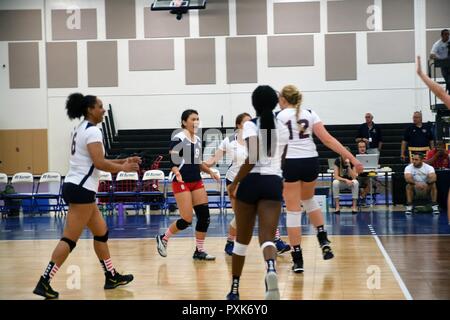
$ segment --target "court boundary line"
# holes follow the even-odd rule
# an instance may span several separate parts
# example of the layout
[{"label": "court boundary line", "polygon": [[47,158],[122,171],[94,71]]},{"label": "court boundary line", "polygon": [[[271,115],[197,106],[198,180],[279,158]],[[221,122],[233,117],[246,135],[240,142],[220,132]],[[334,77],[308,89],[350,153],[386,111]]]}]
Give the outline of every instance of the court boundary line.
[{"label": "court boundary line", "polygon": [[371,232],[372,236],[377,244],[385,260],[394,276],[394,277],[399,285],[402,292],[406,299],[407,300],[414,300],[408,289],[402,279],[400,275],[390,257],[381,242],[381,241],[373,228],[373,226],[369,224],[368,226]]}]

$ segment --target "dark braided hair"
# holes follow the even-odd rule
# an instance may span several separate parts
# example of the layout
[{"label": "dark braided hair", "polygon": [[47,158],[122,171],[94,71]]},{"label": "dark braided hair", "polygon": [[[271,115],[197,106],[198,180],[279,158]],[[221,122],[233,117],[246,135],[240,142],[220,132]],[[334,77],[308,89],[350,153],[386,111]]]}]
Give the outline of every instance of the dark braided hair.
[{"label": "dark braided hair", "polygon": [[252,103],[257,115],[260,119],[260,129],[267,130],[267,137],[263,139],[263,147],[268,157],[272,156],[272,138],[275,138],[276,142],[276,130],[275,123],[274,119],[273,110],[278,103],[278,96],[275,90],[269,86],[263,85],[258,87],[253,91],[252,98]]}]

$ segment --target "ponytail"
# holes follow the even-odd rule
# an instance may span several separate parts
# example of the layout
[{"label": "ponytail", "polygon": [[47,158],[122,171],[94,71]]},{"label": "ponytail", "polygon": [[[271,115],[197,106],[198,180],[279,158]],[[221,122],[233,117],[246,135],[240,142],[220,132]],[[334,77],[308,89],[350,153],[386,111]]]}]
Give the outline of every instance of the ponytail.
[{"label": "ponytail", "polygon": [[301,93],[296,86],[292,85],[286,85],[282,90],[281,94],[283,98],[285,98],[287,102],[291,105],[295,106],[296,112],[296,120],[298,125],[298,129],[300,133],[304,133],[305,129],[304,126],[300,125],[299,120],[300,120],[301,108],[300,109],[302,102],[303,98]]},{"label": "ponytail", "polygon": [[80,93],[73,93],[69,95],[66,101],[66,108],[68,117],[72,120],[78,118],[82,116],[86,117],[87,113],[87,109],[94,106],[98,97],[90,95],[84,96]]},{"label": "ponytail", "polygon": [[269,86],[258,86],[254,91],[252,95],[252,103],[255,109],[257,114],[260,118],[260,129],[267,130],[267,137],[263,137],[262,141],[263,149],[267,156],[271,157],[274,153],[272,142],[272,138],[276,140],[277,136],[275,123],[275,119],[273,114],[273,110],[276,106],[278,102],[278,98],[277,94],[274,89]]}]

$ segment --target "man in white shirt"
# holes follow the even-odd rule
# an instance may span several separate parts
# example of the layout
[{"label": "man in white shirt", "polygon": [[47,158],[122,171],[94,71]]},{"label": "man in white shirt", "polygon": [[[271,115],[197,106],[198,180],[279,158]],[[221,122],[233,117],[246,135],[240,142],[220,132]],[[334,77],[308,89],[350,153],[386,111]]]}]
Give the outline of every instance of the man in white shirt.
[{"label": "man in white shirt", "polygon": [[412,203],[415,195],[431,194],[433,214],[439,214],[439,208],[437,204],[437,198],[436,175],[433,167],[423,162],[424,156],[423,154],[414,154],[412,158],[412,163],[407,166],[404,171],[405,180],[407,184],[406,189],[407,204],[405,213],[408,215],[412,214]]},{"label": "man in white shirt", "polygon": [[[436,42],[432,47],[430,54],[430,58],[436,60],[444,60],[449,59],[450,44],[449,41],[449,30],[444,28],[441,32],[441,39]],[[441,66],[442,75],[445,80],[446,84],[446,91],[450,93],[450,68]]]}]

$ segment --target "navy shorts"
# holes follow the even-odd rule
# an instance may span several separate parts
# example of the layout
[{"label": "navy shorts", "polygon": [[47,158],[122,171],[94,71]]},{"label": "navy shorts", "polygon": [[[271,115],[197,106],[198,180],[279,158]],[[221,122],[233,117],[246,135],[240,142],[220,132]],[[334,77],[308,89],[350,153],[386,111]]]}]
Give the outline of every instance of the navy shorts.
[{"label": "navy shorts", "polygon": [[307,182],[311,182],[317,179],[320,169],[318,156],[311,158],[285,159],[283,167],[283,177],[285,180],[285,182],[295,182],[300,181]]},{"label": "navy shorts", "polygon": [[72,183],[63,183],[62,194],[64,201],[68,204],[84,204],[95,203],[96,193],[92,191],[80,186]]},{"label": "navy shorts", "polygon": [[256,204],[260,200],[265,200],[282,201],[283,184],[282,177],[275,175],[262,175],[258,173],[249,173],[241,182],[237,190],[236,198],[241,201],[247,203],[252,204]]}]

